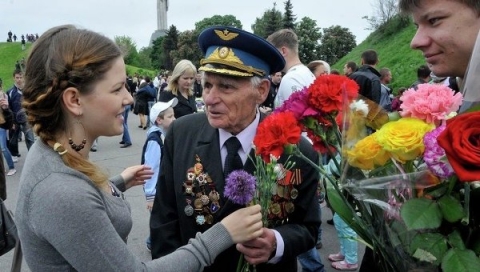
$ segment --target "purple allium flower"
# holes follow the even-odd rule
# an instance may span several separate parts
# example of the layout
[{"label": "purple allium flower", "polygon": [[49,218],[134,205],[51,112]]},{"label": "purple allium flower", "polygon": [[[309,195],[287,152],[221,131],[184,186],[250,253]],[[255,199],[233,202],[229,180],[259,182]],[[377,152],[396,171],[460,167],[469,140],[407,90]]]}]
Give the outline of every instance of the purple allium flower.
[{"label": "purple allium flower", "polygon": [[275,112],[284,112],[286,111],[293,112],[296,119],[299,120],[307,116],[315,116],[319,114],[319,112],[313,108],[308,104],[308,95],[307,88],[303,88],[302,90],[292,93],[288,99],[280,107],[275,110]]},{"label": "purple allium flower", "polygon": [[250,174],[243,170],[235,170],[230,173],[227,178],[224,192],[224,196],[232,201],[233,203],[241,205],[246,205],[251,202],[255,194],[256,184],[256,178]]},{"label": "purple allium flower", "polygon": [[454,170],[453,169],[446,159],[446,155],[444,149],[438,145],[437,138],[445,129],[447,125],[443,124],[432,131],[425,134],[424,139],[425,150],[424,155],[424,160],[429,168],[433,173],[441,178],[447,178],[454,174]]}]

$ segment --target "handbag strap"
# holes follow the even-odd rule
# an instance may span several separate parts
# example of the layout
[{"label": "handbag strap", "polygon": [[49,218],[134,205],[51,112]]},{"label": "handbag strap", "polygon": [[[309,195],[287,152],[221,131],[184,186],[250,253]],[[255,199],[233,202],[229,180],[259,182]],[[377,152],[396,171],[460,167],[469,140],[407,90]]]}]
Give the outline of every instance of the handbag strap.
[{"label": "handbag strap", "polygon": [[21,272],[21,270],[23,255],[21,247],[21,243],[19,239],[17,239],[15,248],[14,253],[11,269],[11,272]]}]

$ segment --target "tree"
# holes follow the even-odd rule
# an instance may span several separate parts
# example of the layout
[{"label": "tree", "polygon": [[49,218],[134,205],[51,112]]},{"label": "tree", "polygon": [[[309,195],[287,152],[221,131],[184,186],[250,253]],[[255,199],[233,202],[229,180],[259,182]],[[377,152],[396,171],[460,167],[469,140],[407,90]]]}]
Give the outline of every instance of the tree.
[{"label": "tree", "polygon": [[376,0],[372,3],[372,7],[374,11],[374,15],[370,17],[366,16],[362,17],[364,19],[370,24],[367,30],[376,30],[396,16],[398,13],[398,7],[397,0]]},{"label": "tree", "polygon": [[185,59],[189,60],[197,67],[199,67],[199,63],[203,55],[198,45],[198,37],[193,30],[185,31],[180,33],[177,46],[177,50],[172,51],[170,55],[171,55],[172,59],[175,64],[179,62],[180,60]]},{"label": "tree", "polygon": [[152,54],[153,48],[151,47],[144,47],[142,48],[141,48],[138,54],[138,66],[143,68],[150,69],[159,69],[159,67],[153,67],[151,57],[150,59],[151,52]]},{"label": "tree", "polygon": [[283,28],[283,16],[280,11],[276,9],[276,3],[274,3],[273,8],[265,11],[262,17],[258,18],[257,16],[255,23],[251,25],[253,33],[261,37],[266,38],[271,34],[278,30]]},{"label": "tree", "polygon": [[172,25],[167,32],[167,34],[164,38],[162,42],[162,53],[163,67],[167,70],[172,70],[174,66],[173,60],[171,54],[171,52],[177,49],[178,40],[179,32],[176,27]]},{"label": "tree", "polygon": [[283,18],[283,28],[288,28],[293,30],[295,29],[295,25],[296,17],[293,13],[293,6],[290,0],[288,0],[284,3],[285,5],[285,14]]},{"label": "tree", "polygon": [[195,34],[198,34],[197,35],[203,30],[208,27],[220,25],[225,26],[229,26],[237,28],[242,29],[243,27],[241,23],[235,16],[231,15],[214,15],[213,17],[207,18],[195,23]]},{"label": "tree", "polygon": [[331,64],[335,63],[341,58],[350,52],[356,45],[355,36],[346,28],[345,28],[338,25],[323,29],[323,35],[321,39],[320,51],[321,53],[320,55],[321,59],[326,61]]},{"label": "tree", "polygon": [[317,25],[316,21],[308,17],[304,17],[298,24],[296,29],[296,33],[298,37],[299,43],[299,56],[302,63],[308,63],[311,61],[320,59],[320,40],[322,37],[321,29]]},{"label": "tree", "polygon": [[138,62],[138,53],[136,48],[136,44],[131,37],[125,36],[118,36],[114,37],[114,42],[118,45],[124,56],[124,60],[126,64],[131,65],[137,66]]},{"label": "tree", "polygon": [[165,69],[164,62],[165,61],[163,55],[163,43],[164,37],[160,37],[158,38],[152,42],[152,49],[149,56],[151,60],[152,65],[155,69],[159,69],[161,70]]}]

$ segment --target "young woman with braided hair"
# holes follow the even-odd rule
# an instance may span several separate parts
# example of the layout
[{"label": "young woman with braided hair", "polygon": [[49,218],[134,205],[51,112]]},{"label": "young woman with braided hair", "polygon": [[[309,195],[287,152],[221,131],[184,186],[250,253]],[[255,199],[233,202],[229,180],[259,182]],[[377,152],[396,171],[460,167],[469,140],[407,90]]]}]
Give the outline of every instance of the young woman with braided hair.
[{"label": "young woman with braided hair", "polygon": [[68,25],[51,28],[35,42],[26,64],[24,96],[23,106],[27,113],[29,121],[39,138],[28,152],[20,182],[20,188],[15,217],[26,261],[32,271],[197,271],[212,263],[218,254],[235,243],[240,243],[257,237],[263,232],[259,205],[242,209],[226,218],[209,230],[190,240],[189,244],[162,258],[148,262],[141,262],[128,249],[126,243],[132,224],[130,207],[123,197],[123,191],[133,186],[143,184],[145,179],[151,177],[153,171],[142,165],[129,167],[118,176],[110,179],[101,169],[88,159],[89,150],[94,139],[100,136],[120,135],[123,131],[123,113],[125,106],[132,103],[132,97],[125,88],[125,66],[121,52],[113,41],[97,33]]}]

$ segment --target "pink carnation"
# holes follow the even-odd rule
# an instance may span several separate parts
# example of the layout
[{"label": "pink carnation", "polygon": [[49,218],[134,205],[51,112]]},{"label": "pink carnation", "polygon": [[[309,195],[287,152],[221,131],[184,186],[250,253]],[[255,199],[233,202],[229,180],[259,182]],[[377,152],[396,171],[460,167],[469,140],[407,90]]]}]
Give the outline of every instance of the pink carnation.
[{"label": "pink carnation", "polygon": [[436,175],[442,178],[446,178],[454,174],[453,168],[448,162],[446,158],[446,154],[444,148],[440,147],[437,141],[438,136],[446,129],[446,125],[444,124],[432,131],[425,134],[424,139],[425,150],[424,155],[424,160],[431,172]]},{"label": "pink carnation", "polygon": [[274,111],[277,112],[292,112],[294,115],[296,120],[300,120],[308,116],[317,116],[320,112],[308,104],[308,97],[307,88],[302,89],[302,90],[292,93],[288,99],[281,106]]},{"label": "pink carnation", "polygon": [[402,97],[399,99],[403,101],[401,107],[402,111],[399,113],[404,117],[412,117],[420,119],[431,124],[439,124],[441,120],[446,120],[447,115],[458,110],[462,102],[463,98],[462,94],[456,93],[448,87],[443,85],[429,84],[419,84],[417,90],[409,89],[403,93]]}]

